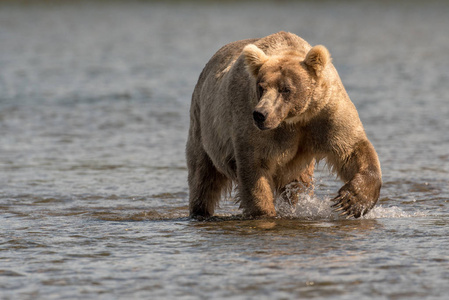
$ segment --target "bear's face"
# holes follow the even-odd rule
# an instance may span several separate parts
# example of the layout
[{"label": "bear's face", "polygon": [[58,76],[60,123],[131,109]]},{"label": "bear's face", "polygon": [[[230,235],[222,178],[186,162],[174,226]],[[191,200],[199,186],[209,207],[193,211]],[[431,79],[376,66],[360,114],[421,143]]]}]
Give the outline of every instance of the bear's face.
[{"label": "bear's face", "polygon": [[293,51],[287,52],[274,56],[268,56],[260,49],[253,45],[249,45],[244,48],[243,53],[248,72],[256,79],[257,97],[257,103],[253,112],[253,117],[255,125],[261,130],[273,129],[279,126],[282,122],[295,123],[305,118],[309,107],[314,100],[312,96],[314,89],[313,87],[320,78],[322,72],[330,60],[328,50],[322,46],[317,46],[312,48],[307,55],[305,60],[301,59],[298,53]]}]

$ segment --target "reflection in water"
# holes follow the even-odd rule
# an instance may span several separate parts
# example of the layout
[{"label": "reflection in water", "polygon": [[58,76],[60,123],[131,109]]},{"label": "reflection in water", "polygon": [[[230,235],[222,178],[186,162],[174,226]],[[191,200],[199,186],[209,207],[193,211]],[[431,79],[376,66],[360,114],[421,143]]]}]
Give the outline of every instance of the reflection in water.
[{"label": "reflection in water", "polygon": [[[383,226],[375,220],[330,221],[306,221],[287,219],[236,220],[224,218],[218,221],[195,222],[191,223],[201,235],[207,237],[214,235],[213,242],[214,249],[226,248],[226,245],[233,245],[234,250],[240,247],[239,251],[249,259],[276,259],[275,263],[270,261],[270,265],[280,268],[286,263],[290,264],[299,259],[301,265],[305,263],[311,267],[310,261],[305,262],[303,258],[314,256],[313,260],[317,260],[325,266],[343,266],[349,262],[353,263],[362,257],[365,250],[359,245],[353,248],[348,246],[361,240],[373,231],[378,232],[382,231]],[[241,245],[237,246],[236,241],[243,241]],[[277,261],[280,258],[282,262]]]},{"label": "reflection in water", "polygon": [[350,270],[366,268],[371,263],[367,259],[372,251],[365,238],[370,235],[379,236],[384,229],[382,224],[375,220],[327,221],[310,221],[286,219],[254,220],[235,220],[231,218],[224,218],[208,222],[191,222],[201,239],[205,241],[204,249],[210,248],[214,256],[221,257],[224,252],[232,251],[235,261],[234,265],[239,265],[237,272],[243,272],[247,279],[233,283],[243,290],[260,290],[267,286],[297,295],[309,294],[321,297],[343,295],[354,285],[366,286],[367,282],[365,276],[358,272],[354,273]]},{"label": "reflection in water", "polygon": [[[263,244],[261,237],[273,237],[278,241],[285,240],[289,242],[296,238],[308,245],[318,242],[328,246],[332,240],[332,244],[339,241],[349,241],[367,234],[373,230],[382,230],[382,225],[375,220],[353,220],[331,221],[307,221],[295,219],[285,219],[281,218],[273,219],[237,220],[233,217],[223,217],[221,218],[214,218],[213,220],[201,222],[192,222],[193,226],[206,233],[213,233],[220,232],[228,238],[232,239],[236,237],[249,237],[254,236]],[[320,251],[324,247],[317,247],[312,251]],[[293,243],[291,247],[297,247],[297,243]]]}]

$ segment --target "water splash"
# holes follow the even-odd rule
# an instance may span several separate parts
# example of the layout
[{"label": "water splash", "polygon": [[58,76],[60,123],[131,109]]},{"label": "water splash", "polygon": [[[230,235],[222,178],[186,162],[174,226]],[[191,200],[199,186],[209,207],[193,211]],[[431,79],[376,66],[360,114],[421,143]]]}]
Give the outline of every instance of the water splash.
[{"label": "water splash", "polygon": [[[325,196],[321,198],[308,191],[300,193],[298,186],[287,186],[285,193],[277,197],[275,201],[276,210],[279,217],[288,218],[294,218],[310,220],[340,220],[345,218],[340,216],[330,207],[333,203],[330,197]],[[376,205],[369,213],[362,217],[364,219],[397,218],[405,218],[425,216],[426,214],[422,212],[409,213],[397,206],[385,207],[381,205]],[[292,201],[289,199],[297,199],[296,201]]]},{"label": "water splash", "polygon": [[320,199],[315,196],[311,196],[307,194],[299,194],[298,197],[299,198],[297,203],[293,204],[287,201],[281,196],[277,197],[275,203],[276,209],[278,216],[286,218],[296,218],[310,220],[327,219],[331,220],[338,219],[338,215],[334,213],[331,207],[331,201],[328,199]]},{"label": "water splash", "polygon": [[386,207],[381,206],[383,205],[377,205],[368,213],[362,218],[365,219],[369,219],[392,218],[400,218],[423,217],[428,215],[428,214],[424,212],[420,211],[412,213],[405,212],[404,210],[396,206]]}]

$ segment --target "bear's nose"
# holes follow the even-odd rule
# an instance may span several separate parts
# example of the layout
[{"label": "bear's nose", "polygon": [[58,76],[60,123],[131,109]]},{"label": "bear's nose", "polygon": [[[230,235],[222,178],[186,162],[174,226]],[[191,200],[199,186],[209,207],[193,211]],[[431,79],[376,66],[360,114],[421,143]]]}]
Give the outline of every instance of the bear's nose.
[{"label": "bear's nose", "polygon": [[255,121],[255,122],[259,123],[263,123],[266,119],[266,114],[260,113],[262,112],[254,111],[253,113],[253,117]]}]

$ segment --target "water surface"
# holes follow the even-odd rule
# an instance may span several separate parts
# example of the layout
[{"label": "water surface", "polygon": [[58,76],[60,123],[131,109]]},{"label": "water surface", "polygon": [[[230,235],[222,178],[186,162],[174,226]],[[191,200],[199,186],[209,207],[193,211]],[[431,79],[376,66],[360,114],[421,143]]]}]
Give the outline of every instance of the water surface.
[{"label": "water surface", "polygon": [[[445,1],[408,2],[286,2],[174,3],[154,2],[75,1],[56,4],[52,2],[18,4],[14,2],[0,2],[0,298],[5,299],[296,299],[444,299],[449,291],[448,227],[449,223],[449,117],[449,64],[448,5]],[[381,161],[384,183],[378,206],[362,220],[341,220],[328,207],[341,184],[321,165],[316,177],[316,193],[314,197],[303,196],[296,209],[278,202],[279,220],[242,220],[232,199],[222,202],[216,217],[206,223],[188,219],[187,172],[184,155],[191,93],[201,70],[212,54],[223,45],[234,40],[268,35],[280,30],[292,31],[314,44],[326,45]]]}]

